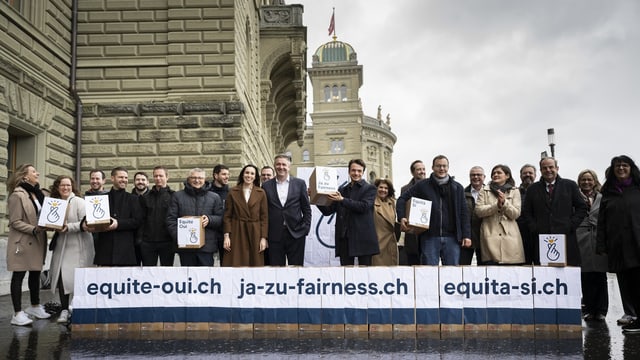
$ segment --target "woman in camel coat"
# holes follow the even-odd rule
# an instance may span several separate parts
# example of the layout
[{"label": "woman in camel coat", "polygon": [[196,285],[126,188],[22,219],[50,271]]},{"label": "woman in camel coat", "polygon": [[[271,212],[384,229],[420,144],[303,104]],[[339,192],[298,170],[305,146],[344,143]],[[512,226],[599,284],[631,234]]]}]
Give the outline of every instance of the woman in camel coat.
[{"label": "woman in camel coat", "polygon": [[250,266],[264,266],[264,252],[267,248],[268,220],[268,205],[265,191],[260,186],[257,167],[253,165],[247,165],[242,170],[238,179],[238,185],[231,189],[226,199],[223,223],[224,240],[223,245],[225,252],[222,265],[235,267]]},{"label": "woman in camel coat", "polygon": [[398,250],[397,239],[395,231],[396,230],[395,191],[392,183],[386,179],[377,179],[374,183],[377,189],[377,196],[374,203],[374,223],[379,245],[380,253],[372,256],[372,266],[398,266]]},{"label": "woman in camel coat", "polygon": [[480,238],[482,260],[486,265],[509,264],[524,264],[524,250],[518,225],[515,220],[520,216],[521,206],[520,194],[511,175],[511,171],[507,165],[496,165],[491,172],[492,181],[480,191],[475,209],[476,215],[482,219]]}]

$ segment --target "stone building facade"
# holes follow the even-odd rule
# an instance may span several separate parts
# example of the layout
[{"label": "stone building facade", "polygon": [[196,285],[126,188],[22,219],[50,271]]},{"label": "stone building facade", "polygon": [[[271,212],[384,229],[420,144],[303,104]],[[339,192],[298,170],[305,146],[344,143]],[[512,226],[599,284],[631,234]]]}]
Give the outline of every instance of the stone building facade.
[{"label": "stone building facade", "polygon": [[[41,174],[41,187],[50,186],[57,175],[70,175],[80,181],[82,189],[86,189],[90,169],[99,168],[108,173],[114,166],[124,166],[133,171],[151,171],[155,165],[164,165],[169,169],[170,185],[178,190],[189,169],[200,166],[209,174],[217,163],[226,163],[235,175],[246,163],[265,164],[292,143],[302,143],[306,126],[306,28],[302,23],[302,5],[286,5],[280,0],[126,0],[0,0],[0,216],[0,272],[6,269],[4,262],[8,223],[6,211],[6,179],[18,165],[26,162],[34,164]],[[7,293],[10,274],[2,272],[0,276],[0,293]]]}]

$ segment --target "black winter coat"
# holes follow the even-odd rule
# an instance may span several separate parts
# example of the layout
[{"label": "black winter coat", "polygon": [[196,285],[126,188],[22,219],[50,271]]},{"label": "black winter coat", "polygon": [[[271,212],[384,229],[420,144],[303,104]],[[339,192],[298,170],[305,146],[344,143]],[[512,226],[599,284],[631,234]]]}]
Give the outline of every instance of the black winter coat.
[{"label": "black winter coat", "polygon": [[624,189],[621,193],[611,187],[605,187],[601,190],[603,196],[601,200],[597,228],[597,242],[596,249],[597,253],[606,253],[608,257],[608,271],[613,272],[619,272],[640,266],[640,187],[633,185]]},{"label": "black winter coat", "polygon": [[112,189],[108,192],[110,212],[111,217],[117,220],[118,226],[116,230],[98,233],[94,240],[95,255],[94,264],[108,266],[133,266],[137,265],[135,251],[135,240],[137,231],[143,222],[144,214],[141,209],[139,200],[137,195],[130,194],[125,190],[118,190]]},{"label": "black winter coat", "polygon": [[177,218],[185,216],[195,216],[208,215],[209,222],[205,229],[205,245],[199,249],[178,249],[178,252],[191,252],[196,251],[210,253],[215,253],[218,249],[218,240],[217,231],[222,227],[223,209],[222,202],[219,196],[210,190],[210,183],[206,181],[203,187],[199,189],[195,189],[185,181],[184,186],[184,190],[175,192],[172,197],[170,207],[167,216],[167,225],[172,239],[177,242]]},{"label": "black winter coat", "polygon": [[335,229],[335,249],[336,257],[353,257],[380,254],[377,234],[375,230],[373,210],[377,191],[376,187],[362,180],[352,185],[350,183],[340,188],[339,191],[345,199],[341,202],[334,202],[328,206],[317,206],[320,211],[326,216],[337,213]]},{"label": "black winter coat", "polygon": [[145,214],[144,224],[142,228],[142,241],[153,243],[165,243],[173,241],[167,226],[167,215],[172,195],[174,191],[168,187],[158,189],[154,186],[146,193],[139,197],[140,201],[141,207]]}]

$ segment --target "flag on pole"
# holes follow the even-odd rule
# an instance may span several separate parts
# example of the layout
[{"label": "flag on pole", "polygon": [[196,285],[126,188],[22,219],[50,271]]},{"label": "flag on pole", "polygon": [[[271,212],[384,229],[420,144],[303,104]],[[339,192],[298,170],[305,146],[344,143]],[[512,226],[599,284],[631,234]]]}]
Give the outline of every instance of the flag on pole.
[{"label": "flag on pole", "polygon": [[334,7],[333,12],[331,17],[330,24],[328,30],[330,36],[333,33],[335,36],[335,9]]}]

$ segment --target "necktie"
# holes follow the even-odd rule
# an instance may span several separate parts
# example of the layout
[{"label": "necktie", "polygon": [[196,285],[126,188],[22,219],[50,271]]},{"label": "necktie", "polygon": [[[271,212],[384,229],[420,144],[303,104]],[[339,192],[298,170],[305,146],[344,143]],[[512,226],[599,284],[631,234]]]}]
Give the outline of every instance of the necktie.
[{"label": "necktie", "polygon": [[549,198],[551,198],[553,193],[554,185],[555,184],[548,184],[548,194]]}]

